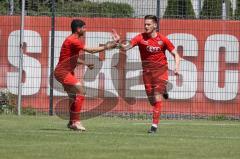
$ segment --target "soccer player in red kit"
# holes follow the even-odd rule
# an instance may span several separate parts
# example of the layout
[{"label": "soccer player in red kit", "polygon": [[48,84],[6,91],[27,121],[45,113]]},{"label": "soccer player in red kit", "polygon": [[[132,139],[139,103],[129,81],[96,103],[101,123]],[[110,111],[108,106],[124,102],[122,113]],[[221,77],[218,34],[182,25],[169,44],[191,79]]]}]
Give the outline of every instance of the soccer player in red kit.
[{"label": "soccer player in red kit", "polygon": [[[157,26],[158,20],[156,16],[152,15],[148,15],[144,17],[144,24],[145,32],[139,34],[132,39],[130,41],[128,44],[120,44],[120,48],[126,51],[138,45],[140,53],[142,63],[143,73],[143,80],[145,87],[146,93],[148,97],[150,103],[153,107],[153,116],[152,125],[148,133],[155,133],[157,130],[162,104],[162,100],[163,98],[167,99],[168,97],[167,91],[168,71],[168,65],[166,56],[164,51],[168,50],[175,58],[175,63],[176,63],[174,72],[177,76],[179,73],[179,68],[180,58],[174,46],[167,37],[164,36],[157,32]],[[119,35],[115,34],[116,38]]]},{"label": "soccer player in red kit", "polygon": [[83,83],[78,80],[74,74],[74,70],[78,64],[86,65],[88,68],[92,69],[94,66],[91,64],[86,64],[84,60],[80,59],[80,53],[85,51],[89,53],[97,53],[109,49],[116,47],[116,42],[108,42],[104,45],[99,47],[86,47],[84,38],[86,30],[85,27],[85,22],[79,19],[74,19],[71,23],[72,34],[66,38],[62,45],[60,55],[59,61],[54,71],[54,75],[57,80],[62,84],[70,99],[69,105],[70,119],[68,125],[69,129],[85,131],[86,130],[83,126],[80,121],[80,113],[84,99],[85,92],[84,88]]}]

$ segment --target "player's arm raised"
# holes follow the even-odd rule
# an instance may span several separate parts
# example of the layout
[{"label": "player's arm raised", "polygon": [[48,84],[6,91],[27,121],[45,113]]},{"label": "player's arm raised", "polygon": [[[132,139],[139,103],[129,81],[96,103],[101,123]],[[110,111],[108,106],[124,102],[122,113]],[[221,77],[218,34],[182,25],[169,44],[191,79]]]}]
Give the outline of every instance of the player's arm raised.
[{"label": "player's arm raised", "polygon": [[121,41],[120,38],[119,34],[117,33],[115,29],[112,29],[112,39],[118,44],[117,47],[121,50],[126,51],[132,48],[133,48],[133,47],[130,42],[126,40],[127,41]]}]

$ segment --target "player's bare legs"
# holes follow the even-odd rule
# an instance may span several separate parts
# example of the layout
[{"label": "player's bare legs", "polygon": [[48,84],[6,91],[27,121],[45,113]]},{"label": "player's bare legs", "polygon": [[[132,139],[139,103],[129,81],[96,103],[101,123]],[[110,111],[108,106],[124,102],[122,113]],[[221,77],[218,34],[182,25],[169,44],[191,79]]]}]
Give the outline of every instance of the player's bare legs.
[{"label": "player's bare legs", "polygon": [[153,102],[150,104],[153,106],[153,110],[152,123],[150,130],[149,129],[148,133],[155,133],[157,130],[159,122],[159,119],[161,114],[162,104],[163,98],[162,94],[158,93],[160,92],[155,92],[153,98],[152,96],[153,100],[152,98]]},{"label": "player's bare legs", "polygon": [[64,87],[69,97],[69,105],[70,119],[68,124],[68,128],[75,130],[85,131],[86,130],[82,125],[80,121],[80,114],[84,99],[85,92],[84,87],[82,83],[79,82],[74,85],[69,85]]},{"label": "player's bare legs", "polygon": [[157,69],[147,69],[143,70],[143,79],[146,92],[149,102],[152,106],[153,110],[152,121],[151,129],[147,132],[151,133],[155,133],[157,130],[157,128],[159,123],[160,113],[161,115],[162,102],[164,98],[163,96],[166,91],[167,81],[168,76],[167,71],[167,67],[164,66]]}]

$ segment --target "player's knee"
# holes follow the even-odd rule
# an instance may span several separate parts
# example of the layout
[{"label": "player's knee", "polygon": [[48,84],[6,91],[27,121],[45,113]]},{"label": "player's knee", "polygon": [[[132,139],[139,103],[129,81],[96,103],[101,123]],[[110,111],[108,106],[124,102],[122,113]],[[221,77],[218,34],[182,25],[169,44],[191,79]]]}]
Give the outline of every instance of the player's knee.
[{"label": "player's knee", "polygon": [[162,95],[161,94],[157,94],[156,96],[155,94],[155,101],[158,102],[162,101]]},{"label": "player's knee", "polygon": [[78,82],[75,86],[77,95],[78,94],[85,95],[86,93],[86,92],[83,85],[79,82],[79,84]]}]

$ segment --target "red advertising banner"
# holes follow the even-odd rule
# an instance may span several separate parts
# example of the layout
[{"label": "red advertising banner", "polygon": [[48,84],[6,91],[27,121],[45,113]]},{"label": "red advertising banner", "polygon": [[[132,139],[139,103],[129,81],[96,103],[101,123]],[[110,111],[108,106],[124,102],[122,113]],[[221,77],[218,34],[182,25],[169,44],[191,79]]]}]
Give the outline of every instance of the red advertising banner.
[{"label": "red advertising banner", "polygon": [[[171,114],[194,114],[198,115],[225,114],[233,116],[240,116],[240,100],[239,89],[240,85],[239,64],[240,49],[239,45],[240,41],[240,21],[184,20],[161,20],[160,25],[160,32],[168,37],[173,43],[182,57],[180,66],[181,78],[175,76],[170,74],[169,79],[173,86],[169,93],[170,99],[164,102],[163,112]],[[84,74],[80,74],[79,67],[76,71],[79,78],[83,80],[87,88],[87,93],[88,97],[83,108],[87,111],[93,109],[100,104],[99,111],[111,110],[117,112],[148,112],[152,109],[148,103],[143,85],[141,79],[141,63],[138,48],[134,48],[127,52],[122,52],[117,49],[100,53],[95,56],[86,54],[85,60],[95,64],[95,69],[91,71],[87,69],[83,70]],[[49,85],[51,49],[51,19],[48,17],[29,17],[27,16],[25,20],[24,41],[26,45],[23,57],[23,106],[30,106],[35,108],[48,110],[49,106],[49,95],[50,85]],[[20,25],[20,17],[1,16],[0,21],[0,88],[7,88],[12,94],[17,94],[18,82],[19,45]],[[97,46],[111,40],[110,35],[111,29],[116,29],[123,39],[128,40],[144,30],[143,19],[117,18],[82,18],[86,23],[87,32],[86,37],[86,45],[91,46]],[[54,54],[54,64],[56,67],[62,42],[70,33],[70,25],[72,18],[60,17],[56,19]],[[58,82],[54,86],[54,106],[63,99],[67,97]],[[174,59],[168,52],[167,55],[170,69],[174,69]],[[115,106],[108,106],[114,104]]]}]

